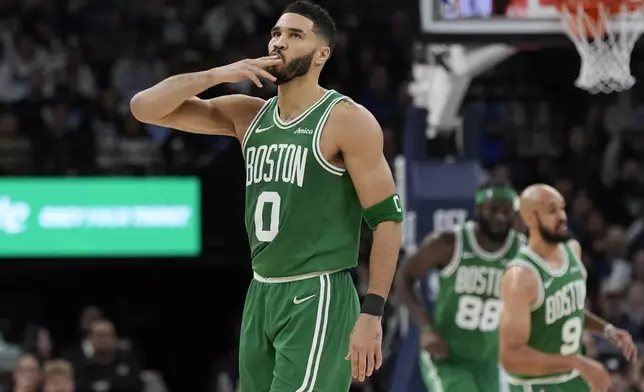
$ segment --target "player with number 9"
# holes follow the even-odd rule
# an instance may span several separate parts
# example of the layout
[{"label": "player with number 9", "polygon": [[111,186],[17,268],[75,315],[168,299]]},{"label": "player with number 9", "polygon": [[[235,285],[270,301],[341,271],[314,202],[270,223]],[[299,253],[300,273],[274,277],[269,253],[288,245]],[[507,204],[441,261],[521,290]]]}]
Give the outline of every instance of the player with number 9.
[{"label": "player with number 9", "polygon": [[529,242],[509,265],[502,284],[502,298],[504,305],[499,332],[500,340],[500,359],[507,373],[511,392],[592,392],[606,391],[610,384],[610,376],[604,367],[598,362],[581,355],[582,336],[585,329],[600,335],[605,335],[623,349],[625,356],[631,360],[635,358],[636,350],[631,337],[627,332],[618,329],[585,310],[586,292],[586,271],[581,260],[580,245],[569,237],[564,200],[555,189],[546,185],[532,185],[523,192],[520,201],[521,216],[529,231]]},{"label": "player with number 9", "polygon": [[[515,218],[517,194],[506,182],[491,182],[481,186],[476,193],[477,219],[430,235],[403,265],[397,277],[397,290],[400,298],[421,330],[421,358],[422,374],[429,390],[448,392],[497,392],[501,389],[500,372],[498,360],[498,337],[497,330],[502,307],[499,297],[500,281],[506,262],[512,259],[525,240],[523,234],[511,229]],[[439,271],[439,293],[431,315],[416,294],[415,286],[418,279],[425,279],[432,270]]]}]

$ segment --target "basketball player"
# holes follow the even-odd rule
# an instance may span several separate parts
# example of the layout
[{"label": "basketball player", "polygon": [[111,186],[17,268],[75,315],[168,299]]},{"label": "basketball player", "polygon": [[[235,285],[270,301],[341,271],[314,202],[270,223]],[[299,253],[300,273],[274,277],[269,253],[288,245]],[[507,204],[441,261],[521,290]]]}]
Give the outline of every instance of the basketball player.
[{"label": "basketball player", "polygon": [[[500,373],[498,355],[498,336],[497,331],[501,309],[500,296],[500,282],[506,263],[512,259],[524,241],[524,236],[511,228],[514,223],[517,194],[509,185],[502,183],[491,183],[480,187],[476,194],[476,222],[468,222],[451,230],[430,235],[401,268],[396,280],[398,294],[421,331],[421,366],[424,380],[430,391],[459,392],[500,392]],[[414,289],[417,280],[425,278],[431,270],[440,270],[439,279],[440,288],[432,317],[427,311]]]},{"label": "basketball player", "polygon": [[500,328],[500,359],[507,373],[511,392],[604,392],[609,387],[610,377],[607,371],[600,363],[581,355],[583,329],[597,334],[604,335],[620,347],[628,360],[636,359],[636,348],[630,335],[585,310],[586,288],[586,271],[581,261],[581,251],[578,242],[571,240],[567,230],[564,200],[554,188],[546,185],[532,185],[522,193],[520,201],[520,213],[529,231],[528,246],[522,248],[514,260],[509,265],[502,282],[502,299],[504,304]]},{"label": "basketball player", "polygon": [[[246,164],[246,222],[251,250],[254,279],[249,288],[243,316],[240,346],[240,383],[242,392],[291,392],[296,391],[337,392],[349,390],[352,376],[362,381],[381,365],[381,318],[395,270],[401,239],[402,210],[391,173],[383,154],[383,135],[379,124],[367,110],[336,91],[323,89],[318,83],[320,72],[332,53],[335,37],[335,23],[324,9],[305,1],[298,1],[288,6],[270,32],[269,55],[258,59],[246,60],[206,71],[174,76],[136,95],[131,102],[132,113],[141,121],[197,133],[234,136],[240,140]],[[231,95],[202,101],[194,96],[215,85],[249,79],[261,87],[260,77],[278,84],[278,95],[268,101],[243,95]],[[362,216],[374,230],[368,293],[361,307],[348,269],[357,265]]]}]

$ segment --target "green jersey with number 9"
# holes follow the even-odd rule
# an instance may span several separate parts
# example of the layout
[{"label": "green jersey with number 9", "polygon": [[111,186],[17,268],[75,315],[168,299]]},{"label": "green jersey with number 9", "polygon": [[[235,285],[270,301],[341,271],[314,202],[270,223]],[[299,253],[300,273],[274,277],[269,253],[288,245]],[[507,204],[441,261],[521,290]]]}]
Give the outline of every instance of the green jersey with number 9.
[{"label": "green jersey with number 9", "polygon": [[[554,270],[539,256],[527,247],[523,247],[510,265],[521,265],[533,271],[539,282],[539,293],[537,301],[532,305],[531,322],[531,331],[528,346],[542,353],[551,354],[572,355],[581,353],[585,314],[586,288],[586,272],[585,267],[569,244],[562,244],[560,248],[564,255],[564,262],[561,268]],[[530,380],[570,373],[565,372],[549,375],[534,376],[517,374],[511,374],[513,378]]]},{"label": "green jersey with number 9", "polygon": [[452,261],[439,273],[439,290],[434,309],[433,322],[436,329],[446,341],[448,345],[450,359],[457,359],[482,362],[498,361],[498,329],[501,311],[500,290],[501,279],[506,263],[510,262],[525,240],[524,234],[511,230],[504,245],[496,252],[489,252],[481,248],[475,237],[475,222],[468,222],[455,228],[455,243]]},{"label": "green jersey with number 9", "polygon": [[245,158],[246,172],[245,220],[248,233],[254,272],[264,277],[288,277],[318,272],[348,269],[356,266],[362,218],[362,209],[350,177],[344,168],[337,167],[326,160],[321,151],[320,142],[323,129],[334,106],[344,100],[350,99],[330,89],[318,101],[297,117],[289,121],[280,120],[278,112],[277,96],[267,101],[249,127],[242,141],[242,150]]}]

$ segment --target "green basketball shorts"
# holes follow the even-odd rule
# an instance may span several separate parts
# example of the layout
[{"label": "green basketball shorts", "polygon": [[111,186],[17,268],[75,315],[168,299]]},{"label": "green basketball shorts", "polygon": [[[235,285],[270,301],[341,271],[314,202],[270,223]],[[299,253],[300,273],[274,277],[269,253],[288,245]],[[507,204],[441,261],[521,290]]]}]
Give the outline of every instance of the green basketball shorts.
[{"label": "green basketball shorts", "polygon": [[359,298],[348,270],[333,273],[315,274],[297,278],[262,278],[256,275],[249,288],[244,308],[240,342],[239,364],[240,374],[240,392],[348,392],[351,382],[351,363],[345,359],[348,352],[350,335],[360,311]]},{"label": "green basketball shorts", "polygon": [[590,392],[590,386],[577,372],[573,371],[572,373],[566,374],[548,377],[548,376],[527,380],[518,379],[508,375],[508,382],[510,385],[510,392]]},{"label": "green basketball shorts", "polygon": [[499,364],[495,362],[490,363],[459,360],[455,358],[443,360],[433,360],[427,352],[421,350],[420,359],[421,375],[429,391],[434,392],[497,392],[507,390],[501,387],[501,370]]}]

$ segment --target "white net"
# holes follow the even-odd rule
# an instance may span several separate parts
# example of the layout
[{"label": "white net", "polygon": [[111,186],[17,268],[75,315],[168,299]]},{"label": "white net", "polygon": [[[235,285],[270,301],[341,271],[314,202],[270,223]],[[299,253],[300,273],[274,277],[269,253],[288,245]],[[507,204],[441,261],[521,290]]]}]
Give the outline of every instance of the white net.
[{"label": "white net", "polygon": [[574,6],[566,6],[560,9],[561,16],[565,31],[576,47],[581,57],[581,69],[575,85],[593,94],[600,93],[610,93],[630,89],[635,83],[635,79],[631,74],[630,68],[631,54],[635,44],[644,31],[644,3],[624,2],[618,8],[618,12],[611,12],[611,7],[599,0],[599,4],[593,5],[592,14],[587,7],[587,3],[579,2]]}]

